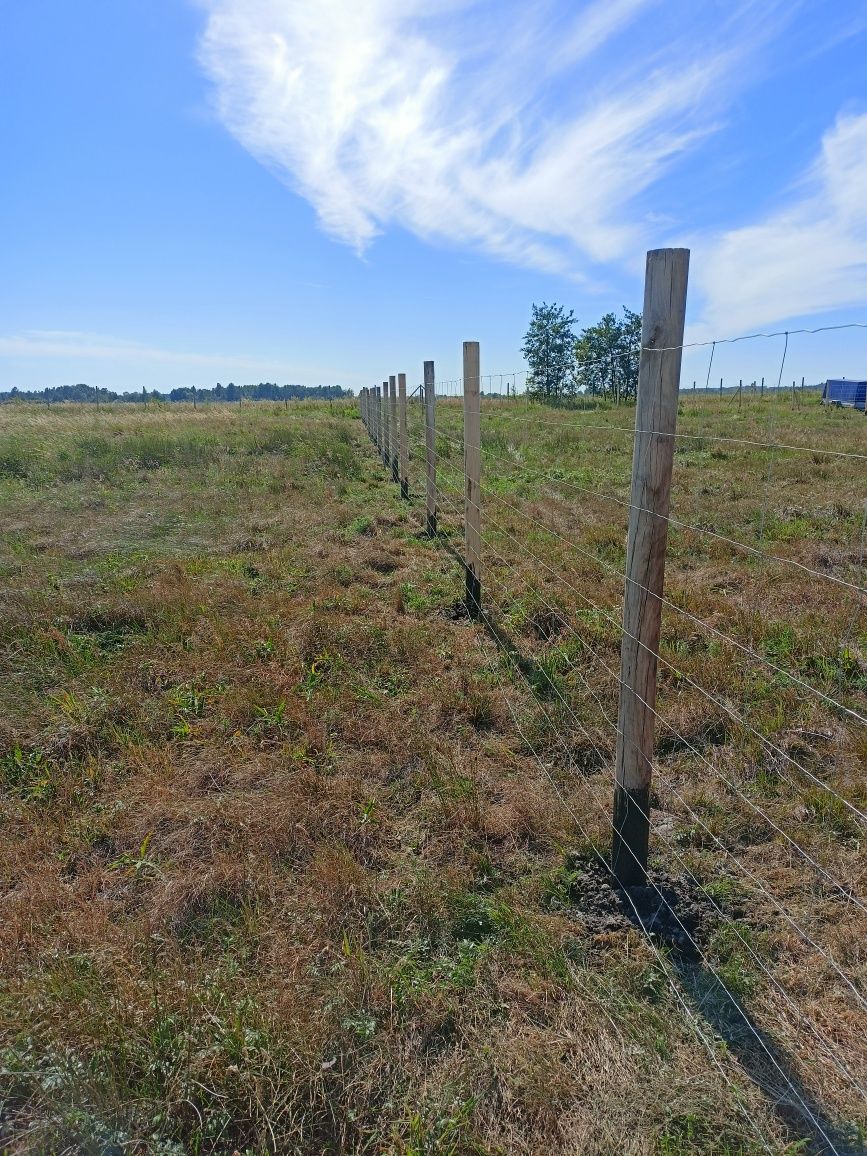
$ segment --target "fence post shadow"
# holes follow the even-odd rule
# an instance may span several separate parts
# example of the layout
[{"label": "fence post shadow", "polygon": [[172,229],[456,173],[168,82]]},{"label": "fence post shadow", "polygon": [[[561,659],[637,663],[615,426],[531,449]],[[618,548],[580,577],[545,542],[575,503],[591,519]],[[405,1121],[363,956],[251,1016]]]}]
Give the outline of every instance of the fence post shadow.
[{"label": "fence post shadow", "polygon": [[[867,1140],[859,1126],[835,1120],[799,1077],[791,1053],[755,1022],[743,1000],[733,1003],[733,997],[719,977],[697,951],[674,949],[668,955],[668,962],[679,983],[682,995],[691,1012],[706,1023],[737,1060],[744,1073],[761,1092],[770,1110],[792,1135],[790,1143],[806,1140],[810,1146],[803,1151],[811,1156],[867,1156]],[[652,919],[645,919],[626,901],[621,910],[637,930],[658,949]],[[677,902],[668,901],[677,919]]]}]

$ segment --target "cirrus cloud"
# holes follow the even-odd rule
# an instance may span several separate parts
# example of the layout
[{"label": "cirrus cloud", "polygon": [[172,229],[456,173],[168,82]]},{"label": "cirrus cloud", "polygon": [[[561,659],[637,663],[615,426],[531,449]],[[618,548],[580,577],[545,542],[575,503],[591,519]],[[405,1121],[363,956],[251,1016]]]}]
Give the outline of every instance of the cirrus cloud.
[{"label": "cirrus cloud", "polygon": [[[208,15],[199,57],[213,84],[219,117],[241,144],[314,205],[322,228],[360,252],[388,225],[401,226],[421,237],[474,248],[523,265],[581,277],[594,262],[621,260],[641,246],[652,212],[640,197],[687,150],[713,130],[724,99],[742,82],[745,35],[758,46],[769,33],[778,5],[734,4],[729,18],[713,29],[713,44],[702,43],[694,27],[679,43],[655,28],[655,0],[595,0],[572,14],[545,3],[536,6],[457,0],[200,0]],[[617,40],[640,20],[643,54],[618,49]]]},{"label": "cirrus cloud", "polygon": [[697,334],[731,332],[863,301],[866,287],[867,118],[844,117],[827,133],[820,156],[788,203],[756,223],[730,229],[700,221],[674,221],[661,212],[660,182],[719,129],[730,103],[762,70],[760,54],[803,7],[803,1],[741,0],[707,18],[683,0],[665,8],[655,0],[590,0],[576,9],[548,0],[529,6],[507,0],[197,0],[207,15],[198,58],[211,80],[219,119],[245,149],[311,204],[324,231],[363,254],[379,233],[396,226],[427,240],[482,252],[524,267],[557,273],[596,287],[612,268],[638,273],[643,248],[672,237],[694,247],[693,278],[703,306]]},{"label": "cirrus cloud", "polygon": [[771,324],[783,318],[803,317],[861,305],[867,300],[867,114],[840,116],[823,137],[818,155],[784,204],[754,224],[728,231],[706,244],[699,242],[699,284],[706,298],[702,328],[706,333],[736,332]]}]

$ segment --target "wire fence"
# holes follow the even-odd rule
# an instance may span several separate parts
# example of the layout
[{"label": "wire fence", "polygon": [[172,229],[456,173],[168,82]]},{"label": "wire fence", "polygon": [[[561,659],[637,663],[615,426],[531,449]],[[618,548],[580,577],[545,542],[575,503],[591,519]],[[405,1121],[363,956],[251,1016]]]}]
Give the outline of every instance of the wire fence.
[{"label": "wire fence", "polygon": [[[426,363],[424,384],[408,395],[402,374],[360,396],[361,419],[406,500],[424,507],[423,524],[432,540],[466,571],[465,607],[483,663],[494,672],[508,717],[572,821],[585,861],[599,866],[645,936],[689,1021],[724,1081],[736,1087],[745,1067],[828,1153],[851,1151],[817,1090],[832,1071],[846,1103],[867,1105],[867,1052],[862,1029],[854,1035],[829,1024],[828,1004],[862,1024],[867,1005],[867,974],[864,833],[867,822],[867,510],[865,425],[859,415],[821,414],[833,444],[814,444],[815,425],[802,420],[782,439],[761,388],[742,390],[738,406],[684,408],[680,377],[683,328],[675,306],[654,321],[653,288],[647,289],[635,423],[587,398],[587,413],[530,406],[519,373],[480,375],[476,343],[464,344],[465,376],[435,383],[433,363]],[[742,982],[712,958],[706,937],[685,912],[685,893],[702,904],[759,976],[764,995],[758,1015]],[[719,1050],[720,1021],[708,1015],[708,1003],[722,1000],[760,1064]],[[761,945],[766,927],[788,947],[790,966]],[[733,341],[785,338],[774,393],[781,393],[789,333],[729,339]],[[811,1083],[796,1073],[817,1067],[822,1075]],[[771,1152],[768,1138],[757,1133],[756,1144]],[[808,997],[819,985],[826,1000]]]}]

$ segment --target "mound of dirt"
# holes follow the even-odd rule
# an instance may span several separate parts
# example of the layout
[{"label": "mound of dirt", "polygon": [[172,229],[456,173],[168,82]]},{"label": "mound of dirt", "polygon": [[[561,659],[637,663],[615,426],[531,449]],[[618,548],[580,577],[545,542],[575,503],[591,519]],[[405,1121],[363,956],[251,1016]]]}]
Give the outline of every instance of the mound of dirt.
[{"label": "mound of dirt", "polygon": [[596,857],[574,856],[570,862],[573,878],[570,884],[569,899],[584,924],[593,932],[608,932],[636,928],[652,939],[674,949],[684,958],[697,959],[718,921],[718,913],[712,901],[690,880],[665,872],[649,873],[647,885],[622,888],[615,880],[607,864]]}]

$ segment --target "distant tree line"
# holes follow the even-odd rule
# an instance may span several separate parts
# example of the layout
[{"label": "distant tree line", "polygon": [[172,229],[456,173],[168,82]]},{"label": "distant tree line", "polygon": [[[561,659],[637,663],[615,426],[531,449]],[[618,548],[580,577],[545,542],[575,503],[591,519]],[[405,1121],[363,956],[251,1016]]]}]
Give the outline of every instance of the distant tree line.
[{"label": "distant tree line", "polygon": [[521,349],[530,369],[527,389],[531,397],[549,404],[562,404],[583,395],[609,398],[617,403],[634,400],[637,389],[642,316],[624,307],[621,317],[609,312],[596,323],[577,332],[575,315],[558,304],[532,305],[532,317]]},{"label": "distant tree line", "polygon": [[226,385],[218,383],[213,388],[179,387],[165,393],[144,388],[140,391],[119,393],[114,391],[81,383],[37,390],[19,390],[16,386],[8,391],[0,391],[0,404],[17,401],[40,402],[47,404],[66,402],[87,402],[96,404],[114,402],[143,404],[151,400],[161,402],[231,403],[245,399],[281,401],[288,400],[330,400],[353,396],[353,391],[337,385],[311,386],[296,384],[280,385],[268,382],[240,385],[231,382]]}]

